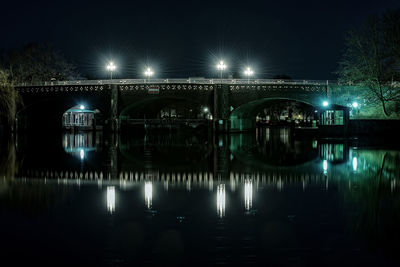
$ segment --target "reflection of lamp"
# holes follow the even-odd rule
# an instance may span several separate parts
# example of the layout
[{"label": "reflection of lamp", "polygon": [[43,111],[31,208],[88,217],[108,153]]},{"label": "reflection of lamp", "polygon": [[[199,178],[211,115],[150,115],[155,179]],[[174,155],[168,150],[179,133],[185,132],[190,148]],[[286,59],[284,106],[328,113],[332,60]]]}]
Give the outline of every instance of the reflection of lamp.
[{"label": "reflection of lamp", "polygon": [[153,190],[152,186],[152,182],[146,182],[145,185],[145,203],[147,208],[150,209],[151,209],[152,205],[152,188]]},{"label": "reflection of lamp", "polygon": [[252,181],[250,180],[246,180],[245,183],[244,187],[245,199],[245,207],[246,211],[248,211],[252,208],[253,188]]},{"label": "reflection of lamp", "polygon": [[80,157],[82,161],[85,157],[85,152],[82,148],[80,151]]},{"label": "reflection of lamp", "polygon": [[220,218],[224,217],[225,215],[225,184],[221,184],[217,186],[217,213]]},{"label": "reflection of lamp", "polygon": [[327,160],[323,160],[323,169],[325,175],[327,172],[328,167]]},{"label": "reflection of lamp", "polygon": [[357,157],[353,157],[352,161],[353,171],[356,172],[357,170],[358,160],[357,162]]},{"label": "reflection of lamp", "polygon": [[115,210],[115,187],[113,186],[108,186],[107,189],[107,210],[112,214]]}]

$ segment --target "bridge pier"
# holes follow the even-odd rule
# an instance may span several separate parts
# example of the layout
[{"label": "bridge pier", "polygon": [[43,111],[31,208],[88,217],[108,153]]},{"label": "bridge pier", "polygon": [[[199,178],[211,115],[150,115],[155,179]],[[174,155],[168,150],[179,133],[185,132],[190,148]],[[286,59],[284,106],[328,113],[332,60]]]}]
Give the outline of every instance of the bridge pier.
[{"label": "bridge pier", "polygon": [[107,123],[105,126],[106,130],[112,132],[119,132],[120,128],[119,111],[119,95],[120,93],[117,84],[111,84],[107,86],[110,91],[110,109],[107,115],[106,113],[105,115],[107,121]]},{"label": "bridge pier", "polygon": [[256,127],[256,122],[254,118],[243,118],[233,117],[231,121],[231,125],[230,132],[235,132],[250,131],[255,129]]},{"label": "bridge pier", "polygon": [[229,118],[230,114],[230,93],[229,86],[225,84],[216,84],[213,97],[214,98],[213,117],[213,128],[214,132],[223,132],[227,133],[230,129],[230,122]]},{"label": "bridge pier", "polygon": [[107,137],[107,148],[108,152],[107,165],[106,163],[107,169],[107,179],[117,179],[118,177],[118,137],[114,135],[111,135]]},{"label": "bridge pier", "polygon": [[221,135],[214,135],[213,138],[214,142],[213,147],[213,173],[214,179],[218,182],[225,181],[229,179],[229,169],[230,171],[229,157],[230,153],[229,148],[229,135],[223,134],[219,134]]}]

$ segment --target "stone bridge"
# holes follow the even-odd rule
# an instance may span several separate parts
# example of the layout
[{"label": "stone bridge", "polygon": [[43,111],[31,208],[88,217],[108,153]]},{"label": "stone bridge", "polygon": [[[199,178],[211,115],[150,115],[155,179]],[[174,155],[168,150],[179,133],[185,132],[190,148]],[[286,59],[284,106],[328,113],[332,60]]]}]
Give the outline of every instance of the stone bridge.
[{"label": "stone bridge", "polygon": [[66,81],[49,82],[37,84],[23,84],[16,86],[23,103],[17,113],[17,124],[20,129],[25,129],[49,125],[56,125],[61,127],[61,119],[64,112],[73,106],[83,104],[91,109],[98,109],[103,116],[105,127],[113,131],[117,130],[132,119],[148,119],[155,118],[162,108],[170,104],[206,109],[209,113],[208,119],[212,121],[214,129],[218,131],[241,131],[255,128],[255,117],[262,108],[279,101],[290,100],[305,103],[318,108],[324,100],[329,100],[331,104],[345,104],[337,98],[332,98],[329,89],[331,85],[326,81],[239,80],[233,79],[159,79],[145,80],[122,80]]}]

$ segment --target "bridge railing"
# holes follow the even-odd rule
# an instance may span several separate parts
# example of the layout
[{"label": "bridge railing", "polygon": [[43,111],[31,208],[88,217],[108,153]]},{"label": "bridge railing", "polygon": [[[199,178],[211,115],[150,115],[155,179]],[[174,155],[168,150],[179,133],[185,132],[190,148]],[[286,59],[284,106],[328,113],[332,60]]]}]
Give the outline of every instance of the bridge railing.
[{"label": "bridge railing", "polygon": [[120,79],[92,80],[84,80],[62,81],[49,81],[29,83],[22,83],[15,85],[18,87],[46,86],[50,86],[93,85],[127,84],[166,84],[170,83],[175,84],[227,84],[231,85],[236,84],[249,84],[253,85],[264,84],[294,84],[325,85],[329,83],[336,83],[336,81],[318,80],[291,80],[269,79],[218,79],[198,78],[166,79]]}]

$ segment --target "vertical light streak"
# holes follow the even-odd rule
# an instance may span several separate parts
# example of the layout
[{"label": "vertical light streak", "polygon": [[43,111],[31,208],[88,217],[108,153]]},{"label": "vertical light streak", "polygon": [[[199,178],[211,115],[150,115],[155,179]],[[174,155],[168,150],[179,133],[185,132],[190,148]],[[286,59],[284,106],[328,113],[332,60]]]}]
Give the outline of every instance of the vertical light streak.
[{"label": "vertical light streak", "polygon": [[225,215],[225,206],[226,202],[225,193],[225,184],[221,184],[217,186],[217,213],[220,218],[223,218]]},{"label": "vertical light streak", "polygon": [[148,209],[151,209],[152,207],[152,201],[153,189],[152,182],[146,182],[145,185],[145,204]]},{"label": "vertical light streak", "polygon": [[253,187],[252,180],[246,180],[244,185],[245,203],[245,210],[248,211],[252,208],[253,192]]},{"label": "vertical light streak", "polygon": [[115,187],[113,186],[107,186],[107,209],[111,214],[115,212]]}]

